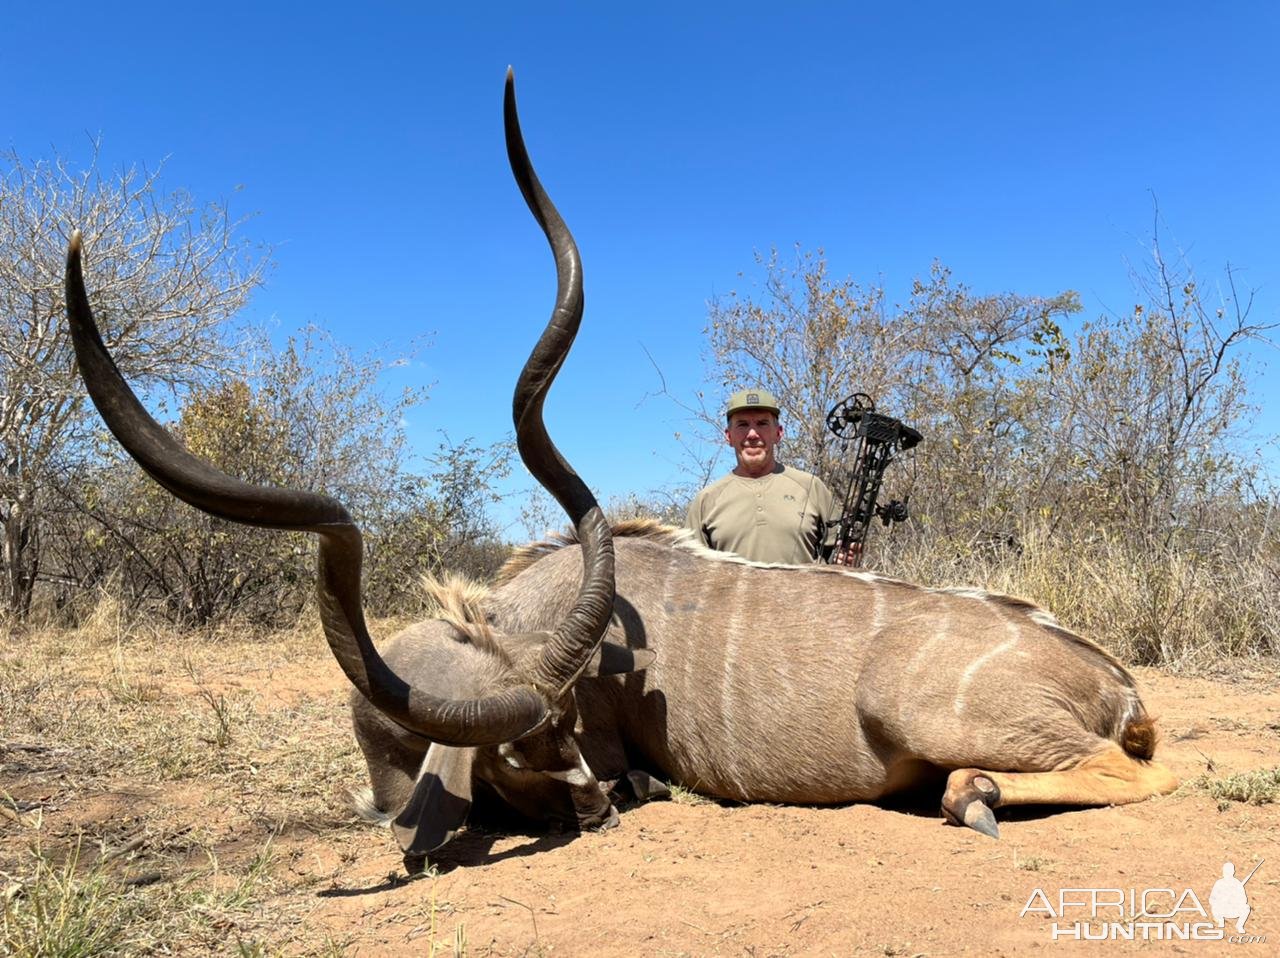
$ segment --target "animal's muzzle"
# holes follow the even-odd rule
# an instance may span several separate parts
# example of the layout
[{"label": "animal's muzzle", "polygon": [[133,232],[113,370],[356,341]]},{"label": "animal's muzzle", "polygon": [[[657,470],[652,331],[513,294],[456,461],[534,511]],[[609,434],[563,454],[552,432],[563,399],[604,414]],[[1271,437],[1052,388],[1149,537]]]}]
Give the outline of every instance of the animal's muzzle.
[{"label": "animal's muzzle", "polygon": [[592,788],[574,788],[572,796],[577,822],[577,828],[581,831],[612,828],[619,823],[618,812],[598,785]]},{"label": "animal's muzzle", "polygon": [[603,810],[593,812],[587,815],[579,815],[578,822],[579,831],[596,830],[607,830],[617,826],[620,822],[619,814],[613,804],[607,804]]}]

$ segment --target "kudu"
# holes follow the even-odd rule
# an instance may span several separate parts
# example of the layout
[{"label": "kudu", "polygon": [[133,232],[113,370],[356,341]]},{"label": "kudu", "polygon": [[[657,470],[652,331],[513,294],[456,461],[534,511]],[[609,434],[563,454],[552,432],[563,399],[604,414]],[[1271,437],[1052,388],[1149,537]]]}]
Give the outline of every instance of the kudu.
[{"label": "kudu", "polygon": [[146,413],[116,369],[95,327],[81,275],[80,237],[72,237],[67,266],[68,311],[81,370],[93,400],[121,444],[162,486],[199,509],[236,522],[314,532],[320,537],[318,602],[329,647],[353,684],[354,731],[367,761],[372,789],[364,803],[366,815],[391,822],[411,873],[464,823],[478,785],[525,815],[580,827],[608,826],[618,821],[604,786],[624,777],[639,798],[664,792],[648,770],[707,795],[743,800],[825,804],[874,799],[948,772],[941,810],[948,821],[997,834],[992,808],[1015,803],[1109,804],[1135,801],[1174,789],[1175,777],[1151,759],[1156,735],[1129,674],[1109,654],[1022,600],[969,590],[928,589],[867,573],[824,567],[767,567],[703,549],[678,530],[634,523],[610,532],[590,491],[556,451],[541,422],[542,401],[574,338],[582,313],[582,271],[574,241],[533,173],[520,133],[510,73],[504,102],[508,155],[516,178],[557,259],[558,293],[552,318],[518,380],[513,408],[521,457],[574,521],[575,535],[521,549],[491,589],[457,582],[436,586],[445,617],[409,627],[379,655],[366,631],[360,600],[361,535],[341,504],[319,494],[249,486],[195,459]]}]

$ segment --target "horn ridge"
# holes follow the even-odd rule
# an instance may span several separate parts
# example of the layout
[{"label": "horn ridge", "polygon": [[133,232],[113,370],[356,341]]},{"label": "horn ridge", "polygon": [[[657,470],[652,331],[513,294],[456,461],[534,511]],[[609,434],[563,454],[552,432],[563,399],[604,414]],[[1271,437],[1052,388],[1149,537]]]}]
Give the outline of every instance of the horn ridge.
[{"label": "horn ridge", "polygon": [[520,375],[513,399],[513,416],[521,455],[529,469],[561,504],[575,525],[597,504],[589,489],[558,451],[546,431],[541,413],[545,397],[576,337],[583,316],[584,304],[581,257],[571,233],[540,183],[527,152],[519,122],[515,94],[513,70],[508,70],[504,100],[504,125],[509,162],[524,199],[547,238],[556,261],[557,296],[552,315]]},{"label": "horn ridge", "polygon": [[563,507],[577,529],[584,563],[583,579],[575,603],[541,651],[534,682],[562,696],[583,671],[609,623],[615,594],[614,550],[609,526],[592,492],[554,446],[546,430],[542,414],[544,399],[576,336],[584,311],[582,264],[575,240],[534,172],[521,131],[516,104],[513,70],[508,69],[504,95],[504,126],[509,162],[525,201],[547,238],[556,262],[557,295],[551,318],[534,348],[518,380],[513,399],[513,415],[521,457],[532,474]]}]

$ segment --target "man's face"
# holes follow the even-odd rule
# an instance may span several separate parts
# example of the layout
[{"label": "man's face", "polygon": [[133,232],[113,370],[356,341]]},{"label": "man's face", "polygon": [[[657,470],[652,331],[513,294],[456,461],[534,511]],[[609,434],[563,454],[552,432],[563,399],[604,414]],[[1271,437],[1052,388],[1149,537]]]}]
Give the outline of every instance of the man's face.
[{"label": "man's face", "polygon": [[747,409],[734,412],[729,419],[725,434],[727,443],[734,448],[737,459],[736,474],[757,477],[770,473],[776,466],[775,447],[782,437],[782,428],[771,411],[762,409]]}]

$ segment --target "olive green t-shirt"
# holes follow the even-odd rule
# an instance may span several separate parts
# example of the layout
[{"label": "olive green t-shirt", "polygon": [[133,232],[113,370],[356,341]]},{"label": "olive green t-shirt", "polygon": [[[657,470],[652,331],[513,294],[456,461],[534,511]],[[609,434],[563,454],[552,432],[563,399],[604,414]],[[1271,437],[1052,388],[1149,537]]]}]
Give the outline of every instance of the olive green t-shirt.
[{"label": "olive green t-shirt", "polygon": [[759,478],[744,478],[731,473],[703,489],[695,498],[688,513],[685,525],[696,533],[704,544],[715,550],[735,553],[752,561],[795,564],[812,563],[823,548],[833,546],[838,530],[839,518],[831,491],[818,477],[780,464],[774,472]]}]

